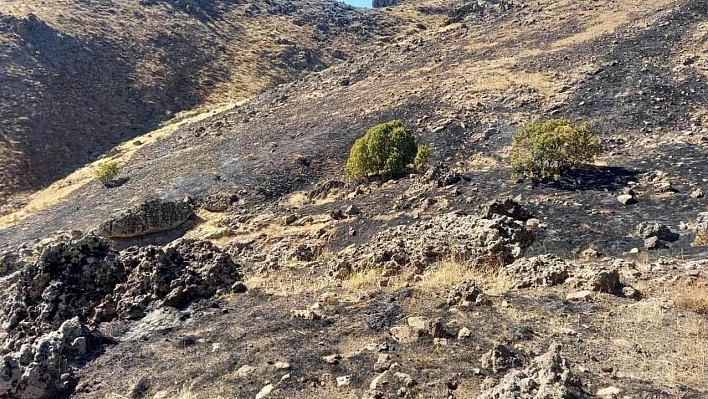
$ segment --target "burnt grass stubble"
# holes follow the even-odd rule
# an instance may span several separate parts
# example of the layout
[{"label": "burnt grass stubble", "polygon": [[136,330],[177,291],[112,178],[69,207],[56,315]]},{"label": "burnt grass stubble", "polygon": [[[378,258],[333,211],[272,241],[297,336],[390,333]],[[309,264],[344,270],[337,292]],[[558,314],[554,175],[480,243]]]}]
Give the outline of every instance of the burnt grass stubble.
[{"label": "burnt grass stubble", "polygon": [[[210,190],[247,191],[239,212],[285,211],[277,201],[282,195],[312,187],[317,182],[339,176],[353,140],[375,123],[402,118],[424,142],[434,145],[436,158],[453,166],[477,154],[495,156],[509,145],[516,126],[505,124],[505,114],[522,113],[546,117],[560,114],[592,122],[608,149],[607,166],[587,169],[550,184],[511,181],[511,170],[503,166],[464,173],[469,180],[459,184],[460,195],[451,195],[449,189],[437,188],[425,195],[446,197],[450,209],[472,212],[476,206],[495,196],[519,197],[535,217],[548,224],[528,251],[528,255],[550,253],[571,259],[591,245],[603,255],[629,257],[626,252],[643,244],[632,234],[640,221],[659,220],[677,231],[679,223],[693,220],[705,205],[704,200],[690,198],[691,189],[708,177],[705,144],[667,143],[648,149],[634,144],[652,133],[653,126],[676,131],[685,128],[685,110],[708,101],[704,77],[684,75],[685,82],[691,81],[692,94],[680,94],[684,84],[659,63],[652,63],[651,70],[642,72],[642,57],[668,58],[667,49],[682,40],[683,27],[706,20],[706,4],[694,1],[683,11],[670,13],[663,19],[672,23],[633,36],[628,28],[557,53],[520,60],[518,68],[545,71],[549,63],[559,70],[570,70],[598,54],[605,54],[602,70],[579,81],[573,90],[578,94],[559,109],[548,111],[533,103],[509,106],[497,101],[470,116],[466,129],[454,123],[434,134],[417,122],[441,109],[456,107],[434,95],[408,98],[402,105],[362,115],[355,111],[337,116],[352,88],[330,87],[323,98],[303,100],[300,96],[312,88],[305,81],[268,92],[244,106],[179,129],[173,136],[140,150],[125,168],[131,180],[116,190],[89,183],[61,203],[0,232],[0,241],[6,249],[56,230],[88,229],[133,197],[200,195]],[[586,384],[611,384],[610,373],[601,373],[604,347],[576,336],[560,335],[541,318],[518,323],[495,307],[482,307],[466,315],[476,332],[460,347],[437,347],[424,362],[419,355],[430,351],[428,341],[402,347],[381,332],[403,322],[414,299],[423,316],[450,319],[443,305],[445,292],[427,294],[414,288],[375,296],[364,308],[345,302],[327,311],[327,317],[313,322],[289,317],[289,309],[306,306],[317,299],[317,292],[293,296],[277,296],[255,289],[239,296],[201,300],[185,311],[183,325],[140,336],[141,344],[123,340],[80,371],[82,379],[74,398],[91,398],[98,392],[124,392],[128,379],[109,379],[107,375],[133,376],[150,375],[153,386],[164,386],[175,379],[174,362],[179,361],[180,381],[189,380],[196,387],[222,383],[238,397],[253,397],[267,380],[277,381],[283,374],[263,365],[279,360],[291,362],[291,379],[279,385],[283,397],[301,398],[303,386],[311,386],[308,396],[318,392],[324,374],[352,376],[352,387],[365,390],[377,352],[364,352],[334,365],[323,364],[321,357],[330,354],[347,337],[370,337],[373,344],[385,343],[396,359],[402,359],[402,370],[427,383],[424,391],[432,397],[444,395],[448,379],[482,382],[469,378],[479,356],[497,340],[521,341],[534,340],[537,349],[556,339],[570,348],[564,352],[576,364],[588,364],[594,373],[581,376]],[[626,298],[614,298],[598,303],[568,303],[560,291],[507,292],[503,299],[524,310],[558,317],[571,316],[596,330],[607,309],[632,302]],[[297,210],[304,215],[357,204],[367,216],[388,214],[413,180],[405,179],[367,195]],[[631,181],[639,181],[642,173],[657,169],[668,173],[678,193],[657,197],[646,187],[635,205],[624,206],[615,197]],[[406,212],[387,221],[363,217],[353,221],[357,236],[345,234],[346,224],[340,226],[332,251],[363,242],[384,228],[414,221]],[[680,240],[653,256],[704,258],[706,248],[690,246],[691,233],[682,231]],[[636,379],[622,382],[640,397],[678,397],[676,392]],[[614,95],[629,88],[668,98],[656,106],[634,110],[630,104],[647,102],[644,98],[616,100]],[[493,109],[498,133],[487,139],[476,138],[470,132],[489,126],[478,119]],[[393,72],[422,65],[434,46],[426,43],[421,54],[388,67]],[[265,367],[255,380],[231,378],[230,372],[246,363]],[[480,55],[460,52],[453,57],[485,57],[505,51],[500,46]],[[679,387],[682,397],[700,397],[689,388]],[[463,45],[463,41],[446,37],[446,45]],[[289,94],[288,100],[272,102],[282,91]],[[658,36],[667,46],[652,46]],[[627,79],[642,74],[652,79]],[[526,38],[532,41],[544,41],[542,36]],[[647,132],[637,126],[651,126]]]}]

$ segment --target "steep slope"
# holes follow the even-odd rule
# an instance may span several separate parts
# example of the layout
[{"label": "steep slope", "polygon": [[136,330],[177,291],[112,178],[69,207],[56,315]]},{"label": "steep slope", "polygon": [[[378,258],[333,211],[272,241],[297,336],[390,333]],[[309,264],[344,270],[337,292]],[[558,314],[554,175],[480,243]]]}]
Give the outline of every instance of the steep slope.
[{"label": "steep slope", "polygon": [[[0,256],[0,267],[19,271],[0,282],[5,291],[18,281],[31,300],[16,295],[16,313],[0,312],[0,318],[17,321],[29,304],[26,329],[39,328],[54,308],[64,317],[80,317],[115,341],[81,357],[64,344],[69,372],[64,380],[71,397],[240,398],[474,398],[544,394],[554,397],[702,398],[708,393],[707,253],[705,209],[708,174],[708,92],[705,51],[708,4],[699,0],[471,2],[410,1],[371,12],[382,20],[402,21],[402,36],[367,48],[366,52],[217,111],[186,117],[146,136],[127,141],[101,159],[122,162],[125,184],[110,189],[90,179],[91,164],[45,191],[46,205],[1,219],[0,248],[14,251]],[[606,150],[593,167],[542,185],[514,179],[508,163],[511,138],[521,123],[560,115],[591,123]],[[348,182],[342,171],[352,143],[372,125],[399,118],[434,151],[434,167],[393,181]],[[115,240],[96,255],[77,231],[42,240],[54,230],[90,230],[126,208],[156,197],[191,202],[197,215],[167,233]],[[95,285],[90,274],[70,273],[50,282],[43,270],[63,271],[49,255],[24,266],[22,256],[35,257],[56,241],[49,254],[66,247],[66,263],[77,269],[86,263],[124,264],[123,282],[107,284],[82,307],[62,306],[82,291],[82,278]],[[225,259],[225,252],[240,266],[244,281],[200,296],[186,308],[160,305],[163,295],[198,294],[204,277],[188,272],[213,259]],[[165,266],[171,248],[146,245],[173,241],[177,237],[208,240],[217,246]],[[7,363],[39,351],[22,343],[58,338],[53,332],[16,339]],[[137,303],[140,312],[99,324],[93,316]],[[637,203],[626,205],[617,198],[627,192]],[[15,369],[41,370],[41,360]],[[195,291],[180,290],[191,280]]]},{"label": "steep slope", "polygon": [[[674,183],[685,185],[685,196],[700,182],[704,167],[701,163],[703,129],[701,122],[708,94],[699,42],[695,38],[706,19],[704,6],[701,2],[655,3],[653,8],[641,7],[639,2],[618,4],[608,1],[579,6],[571,2],[540,2],[533,6],[502,8],[492,6],[466,16],[462,22],[444,25],[448,11],[436,2],[429,8],[418,3],[404,4],[383,13],[413,21],[425,21],[418,34],[372,50],[369,54],[267,92],[244,104],[194,124],[181,126],[170,136],[137,150],[123,170],[130,181],[118,189],[106,189],[94,182],[76,188],[62,203],[0,232],[8,246],[59,229],[90,229],[117,208],[156,195],[200,195],[211,190],[237,191],[246,190],[263,199],[276,198],[322,179],[340,175],[352,141],[374,124],[400,117],[426,142],[434,146],[436,157],[474,173],[475,165],[465,167],[471,159],[491,160],[495,177],[478,196],[517,191],[525,186],[508,184],[511,171],[505,167],[508,144],[517,125],[544,116],[562,115],[590,122],[603,137],[609,154],[602,162],[613,166],[564,186],[551,188],[549,195],[582,197],[594,192],[602,203],[617,189],[653,167],[671,169],[668,174],[681,176],[680,167],[693,171]],[[617,225],[619,237],[628,233],[643,213],[630,207],[623,210],[626,220]],[[660,209],[675,207],[676,196],[650,199],[647,205]],[[563,245],[569,250],[588,241],[578,235]],[[679,167],[667,153],[681,151],[687,159]],[[675,213],[672,220],[695,217],[696,211],[682,206],[686,214]],[[600,230],[592,228],[594,238],[613,241]],[[577,208],[579,226],[590,210]],[[684,64],[687,56],[696,57],[695,63]],[[661,46],[655,45],[658,36],[662,38]],[[691,134],[681,139],[682,130]]]},{"label": "steep slope", "polygon": [[96,157],[124,140],[150,131],[175,114],[202,104],[233,102],[246,98],[269,86],[294,79],[304,72],[319,70],[364,51],[370,45],[400,31],[401,25],[396,19],[331,1],[205,1],[118,0],[97,2],[76,1],[50,7],[40,1],[7,1],[0,4],[0,73],[3,89],[0,93],[0,112],[3,116],[0,146],[0,206],[16,193],[27,193],[54,180]]}]

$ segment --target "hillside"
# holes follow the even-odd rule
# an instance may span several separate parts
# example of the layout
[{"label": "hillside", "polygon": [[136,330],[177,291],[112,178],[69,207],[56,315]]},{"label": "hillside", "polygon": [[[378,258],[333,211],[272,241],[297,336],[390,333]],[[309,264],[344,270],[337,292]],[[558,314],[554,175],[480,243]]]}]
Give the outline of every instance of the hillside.
[{"label": "hillside", "polygon": [[[393,6],[361,11],[337,6],[383,27],[359,43],[341,31],[329,40],[349,46],[346,59],[289,79],[289,74],[264,82],[258,95],[230,96],[223,106],[184,113],[143,136],[132,137],[94,161],[26,198],[30,205],[0,218],[0,263],[7,300],[2,313],[6,370],[0,377],[0,394],[11,398],[62,395],[74,398],[565,398],[700,398],[708,395],[708,300],[706,196],[708,129],[708,4],[698,0],[466,2],[404,0]],[[591,167],[542,183],[514,178],[509,162],[512,137],[526,122],[562,116],[590,124],[605,149]],[[352,144],[373,125],[400,118],[420,142],[433,147],[432,167],[392,179],[349,180],[343,170]],[[121,164],[121,182],[110,188],[92,179],[93,167],[110,159]]]},{"label": "hillside", "polygon": [[0,182],[0,195],[6,212],[26,200],[26,195],[96,158],[121,142],[152,130],[182,111],[211,104],[233,103],[256,94],[265,88],[296,79],[305,72],[320,70],[364,51],[367,47],[404,31],[405,25],[393,18],[331,1],[253,2],[208,1],[117,0],[113,1],[70,1],[51,7],[40,1],[6,1],[0,4],[0,71],[4,79],[0,102],[3,119]]}]

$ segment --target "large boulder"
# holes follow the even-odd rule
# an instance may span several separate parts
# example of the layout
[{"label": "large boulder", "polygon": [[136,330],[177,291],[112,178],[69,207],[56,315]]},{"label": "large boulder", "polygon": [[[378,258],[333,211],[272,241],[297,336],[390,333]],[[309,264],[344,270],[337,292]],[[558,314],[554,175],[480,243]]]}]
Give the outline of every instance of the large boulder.
[{"label": "large boulder", "polygon": [[58,329],[38,337],[33,344],[25,344],[17,351],[5,354],[0,369],[0,397],[18,399],[48,398],[57,397],[62,393],[70,391],[76,384],[76,379],[73,372],[76,363],[87,356],[91,350],[104,342],[106,338],[83,324],[76,317],[62,323]]},{"label": "large boulder", "polygon": [[186,201],[177,201],[157,199],[153,199],[145,202],[105,221],[97,228],[96,232],[100,235],[110,238],[123,238],[136,237],[170,230],[180,226],[194,214],[191,205]]}]

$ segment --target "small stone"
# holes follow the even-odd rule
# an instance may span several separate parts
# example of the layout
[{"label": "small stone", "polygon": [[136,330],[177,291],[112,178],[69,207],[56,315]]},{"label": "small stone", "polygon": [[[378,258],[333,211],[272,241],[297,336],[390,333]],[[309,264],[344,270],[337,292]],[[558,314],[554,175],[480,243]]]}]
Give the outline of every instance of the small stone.
[{"label": "small stone", "polygon": [[274,385],[272,384],[268,384],[262,388],[256,396],[255,398],[258,399],[262,399],[268,396],[274,389]]},{"label": "small stone", "polygon": [[700,188],[696,188],[690,195],[691,197],[695,199],[703,198],[705,195],[702,189]]},{"label": "small stone", "polygon": [[279,361],[274,364],[274,367],[279,370],[288,370],[291,368],[290,364],[286,362]]},{"label": "small stone", "polygon": [[299,218],[298,215],[293,214],[286,216],[283,220],[283,224],[287,226],[292,224],[296,222]]},{"label": "small stone", "polygon": [[252,373],[256,371],[256,368],[252,366],[248,365],[245,365],[241,367],[236,371],[236,375],[239,377],[247,377],[251,375]]},{"label": "small stone", "polygon": [[339,387],[346,386],[350,385],[351,381],[351,376],[347,376],[341,376],[336,378],[337,386]]},{"label": "small stone", "polygon": [[389,369],[390,368],[392,363],[391,356],[388,354],[381,353],[378,357],[377,361],[374,365],[374,366],[373,370],[377,372],[382,372]]},{"label": "small stone", "polygon": [[634,196],[628,194],[625,194],[617,196],[617,200],[621,203],[625,205],[632,205],[637,203],[637,201]]},{"label": "small stone", "polygon": [[457,337],[459,340],[463,340],[469,338],[471,335],[471,331],[466,327],[464,327],[459,330]]},{"label": "small stone", "polygon": [[330,355],[322,357],[322,359],[325,363],[334,365],[339,363],[339,360],[343,357],[339,354],[334,354]]},{"label": "small stone", "polygon": [[331,292],[327,292],[322,294],[319,298],[319,302],[324,303],[328,305],[335,305],[339,302],[339,298],[338,294]]},{"label": "small stone", "polygon": [[414,379],[408,374],[400,372],[396,372],[393,377],[396,380],[400,382],[409,387],[413,387],[416,383]]},{"label": "small stone", "polygon": [[597,396],[607,398],[614,398],[618,396],[621,392],[621,390],[620,389],[613,386],[605,388],[604,388],[597,391]]},{"label": "small stone", "polygon": [[433,320],[423,317],[409,317],[407,320],[408,325],[420,336],[423,335],[429,335],[433,337],[444,337],[444,332],[442,324],[439,320]]},{"label": "small stone", "polygon": [[657,237],[653,236],[646,239],[645,238],[644,245],[645,249],[649,250],[653,250],[662,249],[667,247],[665,243],[664,243]]},{"label": "small stone", "polygon": [[566,299],[570,301],[586,301],[591,300],[594,294],[594,292],[590,290],[583,290],[579,291],[567,294]]},{"label": "small stone", "polygon": [[413,329],[407,326],[398,326],[396,327],[392,327],[389,331],[393,338],[400,343],[406,344],[418,341],[419,335],[414,333]]},{"label": "small stone", "polygon": [[390,370],[386,370],[374,378],[370,384],[370,388],[371,390],[375,390],[379,388],[383,385],[388,384],[393,375]]},{"label": "small stone", "polygon": [[629,286],[626,286],[622,288],[622,295],[627,298],[635,299],[639,299],[641,295],[640,295],[639,291],[634,288]]},{"label": "small stone", "polygon": [[247,287],[244,283],[240,282],[235,282],[231,287],[231,292],[239,294],[247,292],[248,288]]}]

